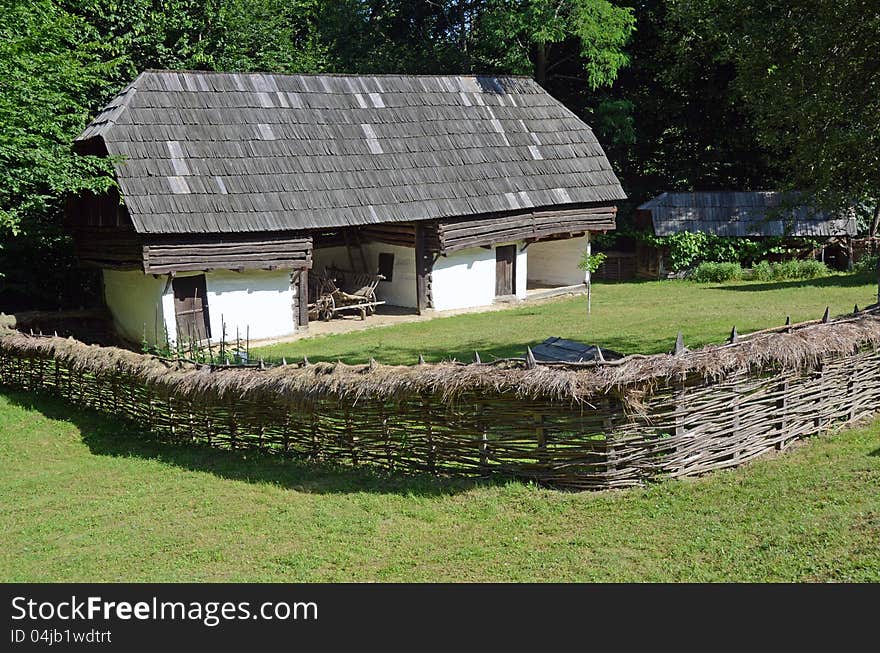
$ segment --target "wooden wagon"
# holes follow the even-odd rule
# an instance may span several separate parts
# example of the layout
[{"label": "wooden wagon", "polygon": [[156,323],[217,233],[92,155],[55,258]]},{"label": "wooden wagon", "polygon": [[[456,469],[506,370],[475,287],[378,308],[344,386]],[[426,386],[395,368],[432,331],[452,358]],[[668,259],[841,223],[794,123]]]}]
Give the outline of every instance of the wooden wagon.
[{"label": "wooden wagon", "polygon": [[323,274],[313,273],[310,277],[310,296],[309,311],[310,317],[328,321],[338,314],[349,312],[358,313],[363,321],[369,315],[374,314],[377,306],[385,303],[384,300],[377,300],[376,287],[385,276],[360,273],[349,273],[339,270],[328,270]]}]

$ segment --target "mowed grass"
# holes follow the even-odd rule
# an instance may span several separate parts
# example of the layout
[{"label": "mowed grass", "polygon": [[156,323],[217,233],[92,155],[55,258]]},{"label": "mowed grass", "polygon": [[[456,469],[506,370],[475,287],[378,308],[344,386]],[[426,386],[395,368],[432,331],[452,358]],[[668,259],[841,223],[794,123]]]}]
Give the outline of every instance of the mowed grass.
[{"label": "mowed grass", "polygon": [[594,493],[563,493],[530,485],[378,475],[362,469],[336,468],[256,455],[160,442],[128,426],[50,399],[19,393],[0,394],[0,580],[18,581],[880,581],[880,423],[814,439],[786,454],[696,480],[670,481],[643,489]]},{"label": "mowed grass", "polygon": [[585,296],[544,301],[506,310],[455,316],[337,335],[317,337],[255,349],[253,353],[276,361],[283,356],[293,360],[306,356],[312,361],[339,359],[351,363],[367,362],[371,357],[385,364],[414,364],[422,353],[429,362],[446,359],[471,360],[476,349],[484,361],[496,357],[523,356],[527,347],[554,336],[600,345],[623,353],[656,353],[670,350],[680,329],[688,347],[721,342],[735,325],[741,333],[784,324],[787,315],[795,322],[820,318],[828,305],[833,315],[852,311],[854,304],[864,307],[877,301],[877,282],[851,275],[836,275],[814,280],[771,283],[743,282],[720,284],[699,284],[688,281],[669,281],[594,285],[591,315],[587,316]]}]

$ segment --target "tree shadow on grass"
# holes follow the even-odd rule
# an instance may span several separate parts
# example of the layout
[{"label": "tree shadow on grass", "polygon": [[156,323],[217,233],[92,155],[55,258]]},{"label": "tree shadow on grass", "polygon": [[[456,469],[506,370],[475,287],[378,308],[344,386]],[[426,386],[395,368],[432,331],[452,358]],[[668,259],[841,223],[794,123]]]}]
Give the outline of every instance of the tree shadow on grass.
[{"label": "tree shadow on grass", "polygon": [[269,484],[304,493],[325,494],[362,492],[419,496],[436,496],[453,495],[481,486],[496,484],[501,481],[476,478],[453,478],[414,473],[386,472],[376,467],[361,467],[300,459],[252,450],[227,450],[196,443],[184,443],[170,440],[140,429],[132,423],[88,409],[74,407],[59,399],[48,395],[2,390],[2,394],[13,404],[40,413],[50,419],[73,423],[80,431],[82,439],[93,455],[151,460],[188,470],[208,473],[224,479],[257,484]]},{"label": "tree shadow on grass", "polygon": [[704,289],[744,292],[758,292],[811,287],[832,288],[857,287],[876,283],[876,279],[872,280],[869,276],[852,274],[819,277],[821,278],[758,283],[716,284],[708,284]]}]

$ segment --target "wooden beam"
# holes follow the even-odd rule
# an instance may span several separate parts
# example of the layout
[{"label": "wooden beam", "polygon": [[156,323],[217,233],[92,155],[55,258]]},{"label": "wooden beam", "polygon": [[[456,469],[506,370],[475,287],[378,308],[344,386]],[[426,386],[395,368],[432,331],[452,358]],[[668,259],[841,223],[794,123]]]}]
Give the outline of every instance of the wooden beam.
[{"label": "wooden beam", "polygon": [[417,311],[420,315],[427,307],[427,286],[426,282],[427,266],[427,254],[425,246],[424,230],[421,224],[415,223],[415,249],[416,283]]},{"label": "wooden beam", "polygon": [[297,284],[298,312],[297,329],[304,329],[308,328],[309,319],[308,316],[308,305],[309,301],[308,286],[308,269],[303,269],[298,274]]}]

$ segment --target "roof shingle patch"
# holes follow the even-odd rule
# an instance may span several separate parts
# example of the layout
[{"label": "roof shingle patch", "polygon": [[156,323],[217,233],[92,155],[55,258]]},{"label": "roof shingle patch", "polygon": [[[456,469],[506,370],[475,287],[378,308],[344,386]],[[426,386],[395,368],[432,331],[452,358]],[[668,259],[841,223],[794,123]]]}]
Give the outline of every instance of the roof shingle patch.
[{"label": "roof shingle patch", "polygon": [[531,207],[614,202],[625,196],[592,130],[531,80],[523,78],[493,77],[290,75],[149,71],[142,74],[94,119],[77,140],[102,138],[110,154],[125,159],[115,164],[120,187],[136,229],[143,233],[181,233],[308,229],[474,215]]},{"label": "roof shingle patch", "polygon": [[855,213],[835,215],[812,206],[809,197],[797,192],[788,193],[767,191],[745,192],[715,191],[688,193],[664,193],[639,206],[639,210],[650,211],[655,235],[666,236],[681,232],[704,232],[727,237],[768,236],[822,237],[840,235],[856,235],[857,229]]}]

